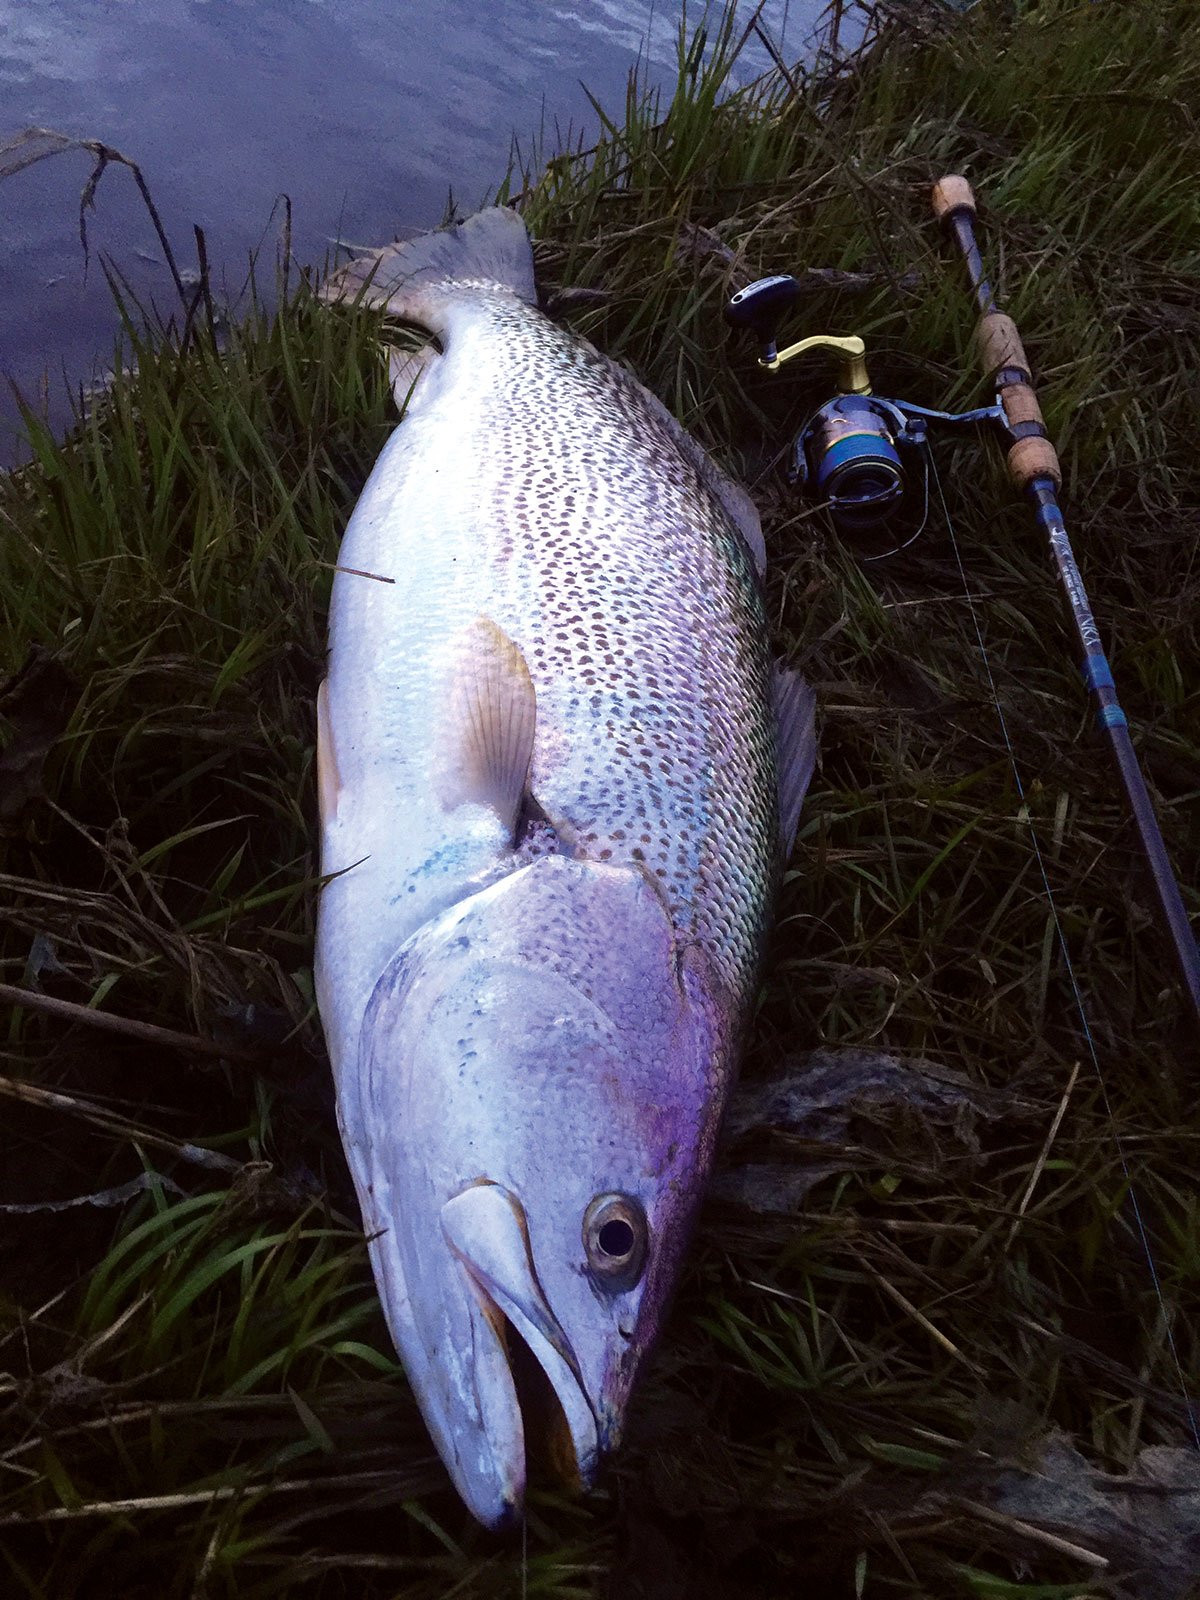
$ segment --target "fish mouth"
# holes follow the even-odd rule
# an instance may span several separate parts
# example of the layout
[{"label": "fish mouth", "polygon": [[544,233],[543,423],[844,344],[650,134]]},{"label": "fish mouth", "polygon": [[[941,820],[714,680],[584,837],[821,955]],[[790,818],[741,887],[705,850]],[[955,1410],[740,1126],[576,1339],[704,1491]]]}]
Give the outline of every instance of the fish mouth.
[{"label": "fish mouth", "polygon": [[590,1487],[598,1465],[600,1433],[576,1356],[539,1283],[530,1247],[526,1217],[518,1200],[502,1185],[482,1179],[446,1203],[441,1210],[442,1233],[462,1268],[473,1296],[473,1377],[481,1415],[490,1417],[490,1472],[493,1513],[485,1519],[497,1527],[512,1522],[521,1511],[530,1461],[573,1488]]}]

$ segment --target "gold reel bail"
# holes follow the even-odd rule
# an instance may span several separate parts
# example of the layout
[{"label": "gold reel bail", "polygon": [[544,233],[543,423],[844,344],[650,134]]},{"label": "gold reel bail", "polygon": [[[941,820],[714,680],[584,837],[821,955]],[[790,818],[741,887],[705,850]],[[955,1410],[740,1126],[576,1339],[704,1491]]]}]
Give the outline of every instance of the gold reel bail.
[{"label": "gold reel bail", "polygon": [[865,359],[865,343],[860,336],[837,337],[826,335],[815,335],[803,339],[779,352],[771,359],[760,358],[760,365],[773,372],[788,361],[809,351],[819,349],[831,349],[842,354],[845,358],[841,365],[838,384],[839,392],[846,394],[870,395],[872,391]]}]

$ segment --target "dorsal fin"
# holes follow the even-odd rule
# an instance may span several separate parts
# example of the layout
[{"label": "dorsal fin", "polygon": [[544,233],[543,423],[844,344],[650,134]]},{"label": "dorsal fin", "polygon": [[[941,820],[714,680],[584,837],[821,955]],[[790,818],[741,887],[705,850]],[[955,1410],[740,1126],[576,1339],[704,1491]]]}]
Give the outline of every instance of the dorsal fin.
[{"label": "dorsal fin", "polygon": [[536,694],[522,651],[494,621],[481,615],[457,639],[442,739],[443,756],[439,792],[448,809],[468,802],[483,805],[493,810],[511,833],[515,827],[532,756],[536,717]]},{"label": "dorsal fin", "polygon": [[813,773],[816,757],[815,694],[800,673],[776,664],[772,676],[773,697],[778,727],[778,755],[780,838],[782,854],[786,861],[794,844],[802,803]]}]

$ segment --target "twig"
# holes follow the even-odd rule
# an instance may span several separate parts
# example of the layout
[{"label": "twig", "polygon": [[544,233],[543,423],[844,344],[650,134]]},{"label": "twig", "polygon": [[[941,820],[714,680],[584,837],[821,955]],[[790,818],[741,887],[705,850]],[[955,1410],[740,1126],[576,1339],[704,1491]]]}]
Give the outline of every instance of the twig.
[{"label": "twig", "polygon": [[0,983],[0,1002],[146,1042],[212,1058],[234,1060],[248,1063],[261,1062],[266,1052],[240,1045],[225,1045],[218,1041],[176,1031],[7,984]]},{"label": "twig", "polygon": [[943,1350],[963,1365],[977,1377],[982,1377],[982,1370],[959,1350],[957,1346],[922,1313],[906,1296],[865,1260],[861,1265],[882,1290],[903,1310],[916,1321]]},{"label": "twig", "polygon": [[774,64],[785,80],[793,95],[799,97],[800,87],[781,54],[769,36],[756,15],[753,27],[755,33],[770,56]]},{"label": "twig", "polygon": [[961,1508],[997,1527],[1022,1535],[1099,1570],[1106,1570],[1110,1564],[1108,1558],[1021,1519],[996,1511],[989,1507],[974,1501],[962,1500],[957,1502]]},{"label": "twig", "polygon": [[1078,1060],[1073,1066],[1068,1082],[1018,1207],[1016,1216],[1011,1224],[1006,1245],[1011,1245],[1041,1175],[1062,1122],[1080,1069]]},{"label": "twig", "polygon": [[396,584],[396,579],[364,570],[352,568],[329,562],[318,561],[314,564],[320,567],[337,572],[363,577],[386,584],[392,585]]},{"label": "twig", "polygon": [[77,1116],[105,1130],[149,1147],[165,1150],[188,1163],[207,1169],[238,1175],[244,1170],[243,1164],[216,1151],[155,1133],[125,1118],[87,1101],[5,1077],[0,1077],[0,1095],[20,1102]]},{"label": "twig", "polygon": [[79,228],[86,269],[90,258],[86,220],[86,210],[93,206],[100,177],[110,163],[118,163],[130,169],[154,227],[182,307],[187,312],[188,296],[163,224],[139,165],[115,148],[99,140],[77,138],[55,130],[38,126],[27,128],[0,147],[0,178],[6,177],[39,161],[73,149],[87,150],[95,159],[95,165],[80,195]]},{"label": "twig", "polygon": [[156,1184],[168,1191],[182,1196],[187,1193],[171,1179],[157,1173],[143,1172],[124,1184],[105,1190],[61,1200],[20,1203],[0,1203],[0,1213],[24,1215],[59,1212],[87,1205],[95,1207],[112,1207],[124,1205],[133,1197]]},{"label": "twig", "polygon": [[[100,1516],[118,1516],[141,1511],[167,1510],[196,1505],[210,1505],[238,1498],[348,1487],[363,1487],[395,1480],[395,1474],[388,1471],[373,1470],[325,1478],[227,1486],[181,1493],[91,1502],[77,1506],[62,1506],[37,1515],[12,1514],[0,1518],[0,1526],[30,1525]],[[397,1485],[397,1493],[403,1497],[404,1490]]]}]

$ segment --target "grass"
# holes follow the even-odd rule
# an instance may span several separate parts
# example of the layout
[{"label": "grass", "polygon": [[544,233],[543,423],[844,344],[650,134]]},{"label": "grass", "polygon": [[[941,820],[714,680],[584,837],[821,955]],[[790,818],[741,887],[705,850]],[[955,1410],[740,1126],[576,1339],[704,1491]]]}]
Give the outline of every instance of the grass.
[{"label": "grass", "polygon": [[[0,981],[228,1044],[221,1061],[12,1008],[4,1020],[2,1201],[10,1208],[0,1253],[0,1569],[7,1592],[32,1597],[414,1596],[1181,1596],[1197,1575],[1182,1522],[1165,1546],[1121,1529],[1121,1491],[1108,1480],[1105,1517],[1049,1515],[1047,1440],[1072,1440],[1083,1473],[1128,1474],[1147,1446],[1190,1448],[1184,1389],[1200,1369],[1200,1217],[1190,1040],[1081,692],[1043,548],[989,448],[967,440],[938,452],[947,504],[1028,795],[1019,806],[954,550],[941,516],[904,558],[865,567],[783,483],[780,452],[831,382],[819,363],[766,377],[720,317],[730,287],[772,270],[865,272],[866,288],[812,273],[794,331],[863,332],[877,389],[933,405],[979,404],[967,290],[927,216],[930,181],[950,169],[974,179],[1002,301],[1021,325],[1068,474],[1067,517],[1189,905],[1200,859],[1196,401],[1200,251],[1200,20],[1186,0],[983,2],[963,17],[934,4],[874,12],[865,51],[729,90],[737,27],[715,23],[681,55],[677,90],[659,103],[634,87],[593,151],[535,158],[507,181],[538,239],[539,278],[564,319],[631,366],[755,493],[767,526],[770,610],[782,649],[819,687],[823,756],[787,879],[735,1126],[664,1343],[604,1492],[584,1504],[538,1489],[522,1546],[483,1535],[452,1497],[388,1346],[338,1142],[310,980],[316,886],[313,710],[339,533],[394,418],[372,312],[322,307],[306,273],[272,309],[255,297],[220,340],[148,330],[127,299],[121,378],[63,442],[28,415],[31,463],[0,482],[0,659],[11,672],[42,650],[6,705]],[[924,1109],[863,1095],[842,1120],[762,1113],[761,1096],[821,1048],[942,1065]],[[1101,1068],[1094,1071],[1028,838],[1034,819]]]}]

